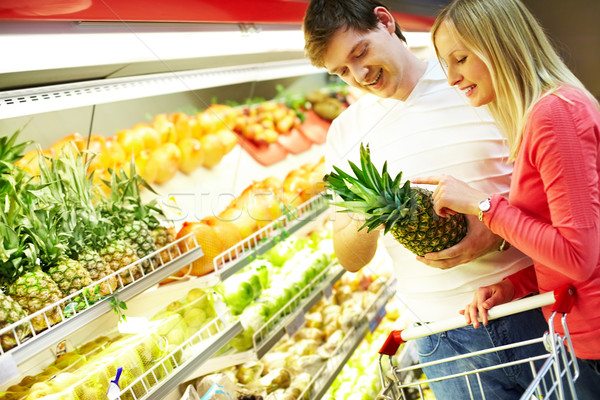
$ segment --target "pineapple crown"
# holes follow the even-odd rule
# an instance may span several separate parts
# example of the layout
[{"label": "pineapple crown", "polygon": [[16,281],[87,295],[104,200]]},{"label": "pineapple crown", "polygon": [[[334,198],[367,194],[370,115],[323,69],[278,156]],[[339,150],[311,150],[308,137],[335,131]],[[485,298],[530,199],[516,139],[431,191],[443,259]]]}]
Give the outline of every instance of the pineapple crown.
[{"label": "pineapple crown", "polygon": [[12,283],[20,276],[24,273],[36,267],[37,252],[35,247],[26,233],[21,226],[14,227],[6,221],[6,215],[2,212],[0,215],[0,284],[3,285]]},{"label": "pineapple crown", "polygon": [[28,141],[16,144],[18,136],[25,127],[25,126],[16,131],[10,137],[4,136],[0,138],[0,174],[10,173],[16,168],[14,164],[17,161],[22,158],[25,148],[30,145],[33,141]]},{"label": "pineapple crown", "polygon": [[55,207],[46,209],[42,208],[35,209],[31,208],[27,220],[27,225],[23,226],[26,232],[30,237],[39,254],[39,257],[42,265],[42,269],[45,270],[57,264],[65,257],[67,248],[68,237],[68,233],[61,229],[62,223],[62,217]]},{"label": "pineapple crown", "polygon": [[103,224],[110,225],[108,221],[104,221],[99,211],[96,207],[98,200],[97,192],[93,181],[94,173],[91,169],[91,165],[94,155],[85,151],[80,151],[74,146],[65,146],[56,158],[50,158],[39,152],[40,181],[44,186],[42,206],[48,209],[52,209],[52,213],[56,215],[55,228],[61,232],[62,238],[67,247],[66,251],[67,255],[75,257],[84,249],[88,247],[98,247],[103,240]]},{"label": "pineapple crown", "polygon": [[102,204],[102,213],[117,226],[123,226],[135,220],[140,220],[146,223],[152,229],[160,224],[158,217],[165,217],[164,213],[156,204],[156,200],[144,203],[140,194],[140,187],[145,188],[156,195],[158,193],[137,173],[134,160],[132,159],[129,165],[129,170],[127,171],[122,167],[118,169],[111,170],[111,178],[110,182],[104,182],[111,188],[110,197],[105,198]]},{"label": "pineapple crown", "polygon": [[387,160],[384,164],[381,175],[371,160],[369,146],[360,145],[360,167],[349,160],[349,164],[355,176],[354,177],[333,165],[334,172],[324,175],[325,187],[341,198],[342,202],[333,202],[332,204],[345,208],[342,212],[354,212],[366,216],[365,222],[358,230],[367,227],[369,232],[383,224],[385,234],[397,223],[409,217],[412,203],[412,190],[410,186],[410,181],[406,181],[401,187],[402,171],[393,180],[387,170]]}]

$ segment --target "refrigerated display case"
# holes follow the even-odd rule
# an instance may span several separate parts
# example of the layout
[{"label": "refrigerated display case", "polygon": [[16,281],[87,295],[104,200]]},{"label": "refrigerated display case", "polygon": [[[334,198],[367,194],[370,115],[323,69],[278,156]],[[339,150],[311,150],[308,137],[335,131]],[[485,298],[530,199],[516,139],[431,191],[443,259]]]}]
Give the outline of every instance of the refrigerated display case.
[{"label": "refrigerated display case", "polygon": [[[5,136],[25,126],[19,139],[34,141],[45,150],[68,135],[78,132],[84,139],[95,133],[107,137],[163,113],[195,113],[227,100],[241,103],[252,98],[272,99],[282,94],[276,88],[284,87],[287,93],[304,93],[327,86],[332,79],[321,70],[312,67],[304,57],[300,23],[307,3],[303,1],[274,1],[224,3],[177,1],[166,6],[157,2],[69,2],[69,9],[60,9],[61,3],[30,0],[0,5],[0,42],[8,55],[0,70],[0,128]],[[133,282],[121,283],[117,298],[109,296],[94,300],[83,291],[62,300],[65,309],[76,299],[86,305],[60,317],[60,321],[0,354],[0,386],[2,390],[23,380],[25,376],[39,374],[64,354],[77,351],[106,332],[116,335],[105,343],[120,339],[113,301],[127,301],[133,313],[139,303],[148,307],[141,315],[173,301],[176,295],[195,288],[209,289],[230,278],[281,242],[281,236],[309,231],[328,218],[327,202],[318,194],[214,257],[214,271],[202,277],[187,277],[169,285],[157,285],[178,270],[204,257],[205,250],[189,235],[115,274],[116,279],[129,273]],[[283,180],[292,171],[321,159],[323,142],[313,141],[303,152],[289,152],[274,164],[263,165],[239,144],[216,165],[186,174],[178,172],[172,180],[152,186],[158,193],[142,192],[145,201],[158,200],[175,211],[169,215],[178,229],[185,221],[198,221],[209,215],[216,215],[250,184],[273,177]],[[130,387],[137,398],[163,398],[174,395],[177,385],[194,374],[206,373],[209,360],[244,329],[241,323],[222,308],[208,325],[194,333],[154,365]],[[331,294],[331,288],[344,272],[339,266],[331,264],[307,292],[299,294],[299,301],[289,303],[278,317],[260,329],[252,343],[252,357],[260,358],[282,337],[300,326],[308,310],[323,297]],[[323,393],[369,324],[376,324],[381,303],[374,303],[334,362],[329,362],[325,381],[312,383],[315,393]],[[404,19],[404,26],[425,30],[433,17],[396,11],[395,16]],[[426,35],[414,36],[415,50],[427,49]],[[151,271],[143,272],[142,263],[159,258]],[[111,368],[103,370],[104,378],[115,378]],[[184,351],[188,356],[183,363],[175,357]],[[132,323],[122,331],[131,333],[137,329]],[[159,257],[166,252],[171,255],[164,261]],[[391,296],[387,288],[380,299]],[[48,309],[38,314],[47,319]],[[153,298],[152,308],[144,299]]]}]

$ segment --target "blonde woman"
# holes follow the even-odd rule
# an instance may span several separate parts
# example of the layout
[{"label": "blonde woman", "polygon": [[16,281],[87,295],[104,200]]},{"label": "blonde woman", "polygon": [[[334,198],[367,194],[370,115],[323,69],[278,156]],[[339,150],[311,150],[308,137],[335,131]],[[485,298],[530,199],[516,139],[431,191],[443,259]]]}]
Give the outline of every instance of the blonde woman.
[{"label": "blonde woman", "polygon": [[[600,355],[600,218],[600,111],[598,102],[566,66],[549,42],[538,22],[519,0],[454,0],[439,15],[432,29],[432,36],[438,58],[445,68],[449,84],[463,91],[473,106],[487,106],[506,136],[514,167],[509,200],[495,193],[484,193],[451,176],[437,176],[415,179],[413,183],[436,184],[434,199],[436,211],[442,216],[454,212],[476,215],[494,232],[532,258],[534,267],[513,274],[496,284],[478,289],[473,300],[464,310],[466,321],[478,327],[477,315],[487,324],[487,311],[494,306],[536,292],[552,291],[566,284],[573,284],[577,290],[577,300],[567,319],[576,354],[598,370]],[[549,317],[549,310],[544,308],[545,317]],[[429,262],[426,255],[422,261]]]}]

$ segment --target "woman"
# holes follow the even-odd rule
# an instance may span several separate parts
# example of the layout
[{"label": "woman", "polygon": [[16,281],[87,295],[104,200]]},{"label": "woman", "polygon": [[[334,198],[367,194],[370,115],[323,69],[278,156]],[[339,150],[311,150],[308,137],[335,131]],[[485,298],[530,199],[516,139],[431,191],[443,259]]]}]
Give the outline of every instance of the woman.
[{"label": "woman", "polygon": [[[566,284],[573,284],[577,290],[577,299],[567,319],[576,355],[588,361],[597,371],[600,355],[600,261],[600,108],[598,103],[568,68],[553,49],[539,24],[519,0],[454,0],[439,15],[432,29],[432,35],[437,55],[446,70],[449,84],[463,91],[473,106],[487,105],[508,139],[511,161],[515,161],[509,200],[492,193],[483,193],[450,176],[431,177],[415,179],[412,183],[437,184],[434,194],[434,206],[440,216],[455,212],[478,215],[490,229],[534,259],[534,266],[508,277],[496,284],[479,289],[464,311],[466,322],[478,326],[477,315],[487,324],[487,310],[494,306],[536,292],[552,291]],[[544,307],[544,315],[549,318],[549,307]],[[557,323],[556,330],[563,333]]]}]

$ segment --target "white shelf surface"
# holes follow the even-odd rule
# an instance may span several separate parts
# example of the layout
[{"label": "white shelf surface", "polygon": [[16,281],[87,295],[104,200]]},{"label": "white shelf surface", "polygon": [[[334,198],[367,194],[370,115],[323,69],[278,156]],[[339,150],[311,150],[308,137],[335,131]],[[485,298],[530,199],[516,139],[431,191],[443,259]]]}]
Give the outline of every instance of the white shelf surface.
[{"label": "white shelf surface", "polygon": [[11,118],[100,104],[182,92],[241,83],[315,74],[324,72],[314,67],[305,59],[295,60],[277,61],[255,64],[187,71],[95,80],[0,92],[0,119]]}]

